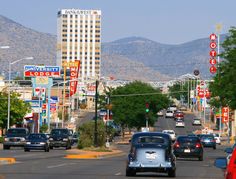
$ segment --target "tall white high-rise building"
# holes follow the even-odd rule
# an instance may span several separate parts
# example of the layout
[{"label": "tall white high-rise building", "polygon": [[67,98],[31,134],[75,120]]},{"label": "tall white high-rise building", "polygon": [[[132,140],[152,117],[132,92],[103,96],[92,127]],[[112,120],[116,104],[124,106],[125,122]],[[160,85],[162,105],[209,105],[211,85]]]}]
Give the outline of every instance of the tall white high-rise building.
[{"label": "tall white high-rise building", "polygon": [[63,61],[71,62],[70,61],[80,60],[80,70],[79,77],[82,81],[90,78],[99,79],[100,77],[101,53],[101,10],[91,10],[69,9],[63,9],[58,12],[57,21],[57,65],[61,66]]}]

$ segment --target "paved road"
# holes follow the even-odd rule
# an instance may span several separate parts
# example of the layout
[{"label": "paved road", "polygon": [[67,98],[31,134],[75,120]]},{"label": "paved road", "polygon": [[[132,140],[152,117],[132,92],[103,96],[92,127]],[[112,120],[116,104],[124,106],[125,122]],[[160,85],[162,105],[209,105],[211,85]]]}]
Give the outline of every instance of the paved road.
[{"label": "paved road", "polygon": [[[74,160],[64,159],[63,157],[67,152],[63,149],[52,150],[48,153],[44,152],[34,151],[25,153],[22,149],[14,149],[7,151],[0,150],[0,157],[15,157],[18,163],[11,165],[4,165],[0,166],[0,178],[13,179],[48,179],[46,178],[55,179],[53,178],[62,179],[72,179],[76,178],[85,179],[111,179],[125,178],[125,166],[126,154],[118,157],[87,160]],[[182,160],[177,160],[177,178],[182,179],[217,179],[223,178],[223,174],[221,170],[214,167],[213,164],[216,157],[225,155],[223,151],[224,146],[217,146],[216,150],[209,148],[204,149],[204,161],[199,161],[194,159]],[[168,129],[175,129],[173,119],[168,119],[160,118],[156,126],[159,130]],[[177,134],[184,134],[196,128],[191,126],[191,118],[194,116],[187,115],[185,120],[187,126],[183,129],[176,129]],[[138,176],[131,178],[167,178],[165,174],[147,173],[138,173]],[[117,146],[126,153],[130,150],[128,145]]]}]

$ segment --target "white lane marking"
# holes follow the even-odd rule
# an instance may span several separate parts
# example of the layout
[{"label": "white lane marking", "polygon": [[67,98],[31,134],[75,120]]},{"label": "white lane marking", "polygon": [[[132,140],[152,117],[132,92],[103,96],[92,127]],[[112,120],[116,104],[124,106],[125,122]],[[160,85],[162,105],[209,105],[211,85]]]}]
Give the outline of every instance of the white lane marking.
[{"label": "white lane marking", "polygon": [[121,175],[121,172],[117,173],[114,175],[118,176]]},{"label": "white lane marking", "polygon": [[64,163],[57,165],[47,166],[48,169],[54,168],[61,167],[68,165],[75,165],[77,163]]}]

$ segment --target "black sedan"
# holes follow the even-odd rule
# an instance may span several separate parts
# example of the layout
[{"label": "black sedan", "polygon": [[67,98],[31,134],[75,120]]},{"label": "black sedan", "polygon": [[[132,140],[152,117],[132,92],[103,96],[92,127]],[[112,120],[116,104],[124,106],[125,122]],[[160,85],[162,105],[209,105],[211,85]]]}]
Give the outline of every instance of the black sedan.
[{"label": "black sedan", "polygon": [[29,152],[31,150],[44,150],[45,152],[49,152],[49,142],[46,134],[40,133],[33,133],[29,135],[26,141],[26,143],[24,147],[24,151],[27,152]]},{"label": "black sedan", "polygon": [[198,158],[201,162],[203,159],[203,147],[199,138],[195,136],[179,136],[174,144],[174,153],[176,157],[191,158]]}]

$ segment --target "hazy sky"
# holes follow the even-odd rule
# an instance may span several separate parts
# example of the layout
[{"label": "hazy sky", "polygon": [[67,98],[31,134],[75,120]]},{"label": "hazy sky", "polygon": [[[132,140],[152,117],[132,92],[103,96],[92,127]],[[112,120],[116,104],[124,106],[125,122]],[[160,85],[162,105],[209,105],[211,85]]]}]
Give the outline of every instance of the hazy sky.
[{"label": "hazy sky", "polygon": [[226,33],[231,26],[236,26],[236,0],[0,0],[0,14],[13,20],[25,26],[41,32],[56,34],[57,23],[56,25],[57,11],[60,9],[67,8],[92,9],[97,9],[102,10],[102,42],[108,42],[122,38],[132,36],[138,36],[147,38],[161,43],[172,44],[178,44],[201,38],[207,37],[213,32],[215,32],[215,25],[220,22],[223,26],[222,33]]}]

